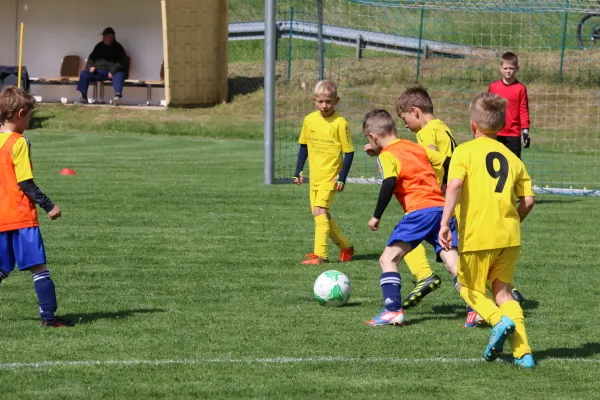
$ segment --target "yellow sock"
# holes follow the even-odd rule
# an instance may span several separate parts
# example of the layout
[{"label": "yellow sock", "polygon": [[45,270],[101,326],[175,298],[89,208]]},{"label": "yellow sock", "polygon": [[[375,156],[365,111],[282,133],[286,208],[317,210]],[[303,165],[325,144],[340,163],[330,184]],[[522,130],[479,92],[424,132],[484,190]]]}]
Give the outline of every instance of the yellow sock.
[{"label": "yellow sock", "polygon": [[314,254],[315,254],[324,259],[328,259],[328,244],[327,242],[329,234],[330,228],[329,220],[326,214],[322,214],[324,215],[314,216],[315,224]]},{"label": "yellow sock", "polygon": [[341,249],[345,249],[351,247],[351,243],[345,236],[340,229],[335,220],[332,217],[329,221],[329,236],[334,243]]},{"label": "yellow sock", "polygon": [[499,322],[503,315],[500,309],[488,295],[472,289],[463,286],[460,291],[460,294],[463,300],[487,322],[492,326],[494,326]]},{"label": "yellow sock", "polygon": [[505,303],[500,306],[500,309],[503,313],[514,321],[516,328],[514,333],[508,339],[511,345],[513,352],[513,356],[516,358],[521,358],[524,354],[533,353],[528,343],[525,327],[525,321],[522,309],[517,301],[512,300]]},{"label": "yellow sock", "polygon": [[426,256],[426,251],[423,245],[420,244],[404,257],[404,259],[407,265],[409,270],[418,282],[419,281],[429,276],[433,273]]}]

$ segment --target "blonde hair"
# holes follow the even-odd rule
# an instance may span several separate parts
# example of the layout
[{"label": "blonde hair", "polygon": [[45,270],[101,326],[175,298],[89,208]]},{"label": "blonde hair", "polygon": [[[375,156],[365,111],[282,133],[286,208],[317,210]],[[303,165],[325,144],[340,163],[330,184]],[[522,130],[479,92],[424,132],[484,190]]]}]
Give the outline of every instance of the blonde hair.
[{"label": "blonde hair", "polygon": [[314,94],[317,95],[327,93],[325,94],[330,94],[335,98],[339,97],[338,96],[338,92],[336,84],[333,81],[329,80],[322,80],[317,83],[314,90]]},{"label": "blonde hair", "polygon": [[424,113],[433,113],[433,103],[431,98],[426,89],[421,86],[417,86],[406,89],[399,97],[396,104],[396,112],[399,117],[401,112],[407,112],[411,111],[411,107],[419,108]]},{"label": "blonde hair", "polygon": [[36,102],[35,98],[31,95],[20,89],[15,86],[6,86],[0,94],[0,125],[13,118],[18,114],[21,109],[27,114],[35,108]]},{"label": "blonde hair", "polygon": [[507,100],[493,93],[484,93],[477,96],[470,105],[470,118],[481,132],[485,134],[494,134],[501,130],[505,124],[506,109],[508,102]]},{"label": "blonde hair", "polygon": [[364,118],[363,127],[363,132],[366,136],[370,133],[380,135],[397,135],[397,129],[394,121],[391,115],[386,110],[380,109],[374,109],[366,114]]}]

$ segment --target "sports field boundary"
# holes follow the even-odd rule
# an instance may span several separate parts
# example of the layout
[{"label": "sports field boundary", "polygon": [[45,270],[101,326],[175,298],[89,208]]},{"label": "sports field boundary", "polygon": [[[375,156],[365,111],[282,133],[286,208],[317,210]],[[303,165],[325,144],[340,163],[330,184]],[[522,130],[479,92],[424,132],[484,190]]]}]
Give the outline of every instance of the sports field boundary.
[{"label": "sports field boundary", "polygon": [[[53,361],[46,361],[26,363],[0,363],[0,370],[55,367],[107,366],[152,366],[175,365],[198,365],[221,364],[294,364],[319,363],[378,363],[382,362],[400,364],[467,364],[484,362],[483,358],[446,358],[442,357],[424,358],[371,357],[367,358],[353,357],[332,357],[322,356],[320,357],[300,357],[248,358],[233,359],[229,358],[182,359],[144,360],[140,359],[124,360]],[[550,363],[581,363],[600,364],[600,359],[574,358],[554,358],[550,357],[541,359],[541,364]],[[501,359],[495,362],[506,362]]]}]

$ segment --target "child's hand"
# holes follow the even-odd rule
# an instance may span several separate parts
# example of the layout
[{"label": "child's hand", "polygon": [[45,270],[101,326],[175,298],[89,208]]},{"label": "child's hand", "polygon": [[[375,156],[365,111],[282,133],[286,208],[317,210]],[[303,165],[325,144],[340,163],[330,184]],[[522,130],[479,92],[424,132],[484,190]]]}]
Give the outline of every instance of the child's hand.
[{"label": "child's hand", "polygon": [[337,181],[335,188],[337,192],[342,192],[344,190],[345,184],[343,182]]},{"label": "child's hand", "polygon": [[370,156],[373,157],[377,156],[377,154],[372,148],[370,143],[366,143],[364,147],[364,151]]},{"label": "child's hand", "polygon": [[375,231],[379,229],[379,227],[380,219],[378,219],[374,217],[372,217],[368,223],[369,228],[371,231]]},{"label": "child's hand", "polygon": [[447,251],[451,249],[452,247],[452,233],[448,225],[445,225],[440,227],[440,229],[438,237],[439,242],[443,249]]},{"label": "child's hand", "polygon": [[61,211],[59,207],[55,205],[53,209],[48,213],[49,218],[52,220],[54,220],[60,217],[61,217]]},{"label": "child's hand", "polygon": [[528,130],[527,128],[522,130],[522,135],[524,146],[522,147],[526,148],[529,148],[531,143],[531,141],[529,133],[529,128]]},{"label": "child's hand", "polygon": [[295,177],[293,178],[293,182],[297,185],[301,185],[304,181],[304,175],[302,172],[299,177]]}]

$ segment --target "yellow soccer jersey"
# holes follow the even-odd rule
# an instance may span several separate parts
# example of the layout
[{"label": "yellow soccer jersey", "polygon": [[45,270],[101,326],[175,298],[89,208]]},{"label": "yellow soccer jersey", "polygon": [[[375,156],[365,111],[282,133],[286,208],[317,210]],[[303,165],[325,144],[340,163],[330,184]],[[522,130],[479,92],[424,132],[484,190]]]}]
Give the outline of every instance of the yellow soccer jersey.
[{"label": "yellow soccer jersey", "polygon": [[418,131],[416,135],[418,143],[424,147],[432,145],[436,147],[438,151],[447,156],[451,157],[457,145],[452,135],[450,128],[439,119],[435,119],[428,122],[425,127]]},{"label": "yellow soccer jersey", "polygon": [[329,190],[333,190],[335,185],[334,181],[342,168],[343,160],[342,153],[347,153],[354,152],[352,139],[347,121],[336,112],[330,117],[324,118],[318,110],[305,117],[299,141],[300,144],[306,144],[308,149],[308,157],[310,173],[310,183],[311,187],[317,187]]},{"label": "yellow soccer jersey", "polygon": [[487,137],[480,137],[456,148],[451,160],[448,181],[459,179],[464,181],[456,212],[458,223],[459,251],[474,251],[520,246],[520,220],[516,206],[516,197],[533,196],[531,179],[522,161],[500,142]]},{"label": "yellow soccer jersey", "polygon": [[[12,150],[12,160],[15,167],[15,173],[18,183],[26,180],[33,179],[33,175],[30,157],[30,148],[29,141],[24,137],[20,137],[15,143]],[[0,149],[12,134],[12,132],[0,132]]]}]

